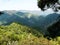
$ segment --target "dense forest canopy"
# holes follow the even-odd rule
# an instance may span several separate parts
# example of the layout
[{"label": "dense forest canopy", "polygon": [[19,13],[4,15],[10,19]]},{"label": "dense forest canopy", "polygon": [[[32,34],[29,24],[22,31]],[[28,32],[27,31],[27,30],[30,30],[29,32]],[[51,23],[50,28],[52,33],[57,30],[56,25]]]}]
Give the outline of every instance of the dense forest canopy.
[{"label": "dense forest canopy", "polygon": [[38,0],[38,7],[42,9],[40,10],[44,10],[43,11],[49,8],[51,8],[55,11],[56,11],[60,10],[60,0]]}]

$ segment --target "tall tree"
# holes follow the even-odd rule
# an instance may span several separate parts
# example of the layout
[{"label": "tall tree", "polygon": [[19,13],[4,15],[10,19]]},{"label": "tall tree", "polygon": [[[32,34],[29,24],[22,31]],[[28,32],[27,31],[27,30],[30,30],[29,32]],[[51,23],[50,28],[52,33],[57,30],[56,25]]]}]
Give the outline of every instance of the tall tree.
[{"label": "tall tree", "polygon": [[42,9],[40,10],[44,10],[43,11],[49,8],[51,8],[55,11],[56,11],[60,10],[60,0],[38,0],[38,7]]}]

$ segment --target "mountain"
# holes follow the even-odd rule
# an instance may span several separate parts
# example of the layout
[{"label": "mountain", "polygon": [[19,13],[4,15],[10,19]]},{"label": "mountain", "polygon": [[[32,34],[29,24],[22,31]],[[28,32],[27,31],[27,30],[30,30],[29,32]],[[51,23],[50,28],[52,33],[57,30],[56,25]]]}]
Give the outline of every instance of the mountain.
[{"label": "mountain", "polygon": [[[38,45],[44,45],[44,44],[46,45],[49,44],[50,45],[52,44],[55,45],[56,44],[57,45],[58,44],[59,45],[60,44],[60,36],[59,36],[53,39],[51,38],[50,40],[48,36],[48,39],[47,39],[47,37],[45,38],[45,37],[43,37],[44,35],[41,32],[36,29],[32,27],[26,26],[26,25],[21,24],[21,21],[22,23],[27,24],[27,23],[32,25],[32,23],[31,22],[29,22],[29,20],[32,20],[32,22],[35,22],[35,25],[32,26],[36,26],[37,25],[38,26],[39,25],[39,26],[42,26],[43,22],[45,27],[46,25],[50,25],[51,23],[53,23],[56,21],[60,18],[60,15],[55,13],[54,14],[51,14],[45,17],[44,16],[35,16],[34,15],[32,16],[30,15],[30,16],[27,15],[27,13],[22,13],[22,12],[8,12],[8,11],[7,12],[3,12],[3,14],[0,14],[0,21],[1,23],[0,24],[1,24],[1,26],[0,26],[0,45],[37,45],[38,44]],[[17,22],[20,22],[20,23],[16,23],[16,20]],[[6,25],[2,25],[2,24],[6,24]],[[22,14],[24,14],[23,16]],[[48,22],[50,22],[49,24]],[[9,24],[8,26],[7,24]],[[50,20],[52,20],[50,21]],[[12,22],[14,22],[12,23]],[[48,42],[50,42],[48,43]],[[29,13],[28,13],[29,14]],[[21,15],[20,14],[21,14]],[[26,14],[26,15],[25,15]],[[29,22],[29,23],[28,22]],[[47,24],[46,23],[47,23]],[[41,24],[41,25],[40,25]],[[44,30],[45,31],[45,30]],[[49,40],[48,39],[49,39]],[[57,40],[56,39],[57,39]],[[52,43],[53,42],[53,43]]]},{"label": "mountain", "polygon": [[53,13],[46,16],[39,15],[33,14],[29,12],[25,11],[27,12],[20,11],[16,11],[12,10],[14,11],[3,11],[3,14],[0,15],[0,25],[8,25],[13,22],[18,22],[23,24],[26,25],[34,27],[38,27],[44,29],[45,28],[56,21],[60,19],[57,17],[60,17],[60,14],[56,13]]},{"label": "mountain", "polygon": [[1,15],[0,18],[0,25],[3,24],[8,24],[12,22],[19,22],[27,25],[31,25],[35,24],[36,20],[37,22],[38,16],[27,12],[14,11],[2,11],[5,13]]},{"label": "mountain", "polygon": [[50,14],[45,17],[42,24],[43,24],[43,28],[44,27],[50,26],[49,25],[54,23],[55,22],[60,19],[60,14],[54,13],[52,14]]}]

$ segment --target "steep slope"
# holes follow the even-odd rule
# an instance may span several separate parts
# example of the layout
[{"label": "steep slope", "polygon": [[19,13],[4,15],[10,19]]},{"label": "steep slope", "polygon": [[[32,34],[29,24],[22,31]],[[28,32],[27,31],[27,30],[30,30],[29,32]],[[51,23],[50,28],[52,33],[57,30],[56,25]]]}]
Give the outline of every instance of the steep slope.
[{"label": "steep slope", "polygon": [[[60,37],[57,37],[58,40],[57,41],[55,40],[49,40],[43,37],[42,33],[41,33],[37,30],[30,27],[27,27],[27,26],[16,23],[13,23],[7,26],[3,26],[5,25],[0,26],[0,45],[57,45],[58,44],[59,45],[60,43],[60,39],[59,41]],[[52,42],[53,42],[53,43],[52,44]]]},{"label": "steep slope", "polygon": [[[17,23],[13,23],[7,26],[4,26],[4,25],[0,26],[0,45],[7,45],[7,44],[12,45],[12,43],[13,43],[13,45],[14,45],[14,43],[15,43],[15,45],[17,45],[17,43],[19,43],[19,45],[26,45],[24,43],[25,43],[28,45],[32,42],[33,45],[36,43],[38,44],[38,42],[39,42],[40,45],[40,42],[39,42],[39,37],[42,37],[43,36],[42,33],[40,33],[39,31],[36,30],[37,30],[30,27],[28,27],[24,25],[22,25]],[[15,43],[17,41],[17,43]],[[13,42],[15,42],[13,43]],[[33,41],[33,42],[32,41]],[[38,42],[37,41],[38,41]],[[30,43],[29,42],[30,42]]]},{"label": "steep slope", "polygon": [[45,28],[51,24],[55,22],[60,19],[60,14],[54,13],[52,14],[50,14],[43,18],[44,19],[40,22],[38,24],[40,23],[41,25],[40,26]]}]

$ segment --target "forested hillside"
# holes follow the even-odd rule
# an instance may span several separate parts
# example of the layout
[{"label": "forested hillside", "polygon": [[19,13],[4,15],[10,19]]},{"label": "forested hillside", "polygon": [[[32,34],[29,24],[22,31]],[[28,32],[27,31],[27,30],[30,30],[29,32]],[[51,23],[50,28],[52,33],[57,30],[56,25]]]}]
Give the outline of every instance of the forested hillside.
[{"label": "forested hillside", "polygon": [[[57,41],[56,38],[54,41],[53,39],[49,40],[46,38],[44,38],[43,34],[37,30],[30,27],[25,26],[21,24],[16,23],[12,23],[12,24],[4,26],[5,25],[0,26],[0,45],[53,45],[57,44],[55,45],[60,44],[59,41],[60,43],[60,37],[57,37]],[[58,41],[58,39],[59,39],[59,40]],[[53,42],[53,43],[52,44],[52,42]]]}]

